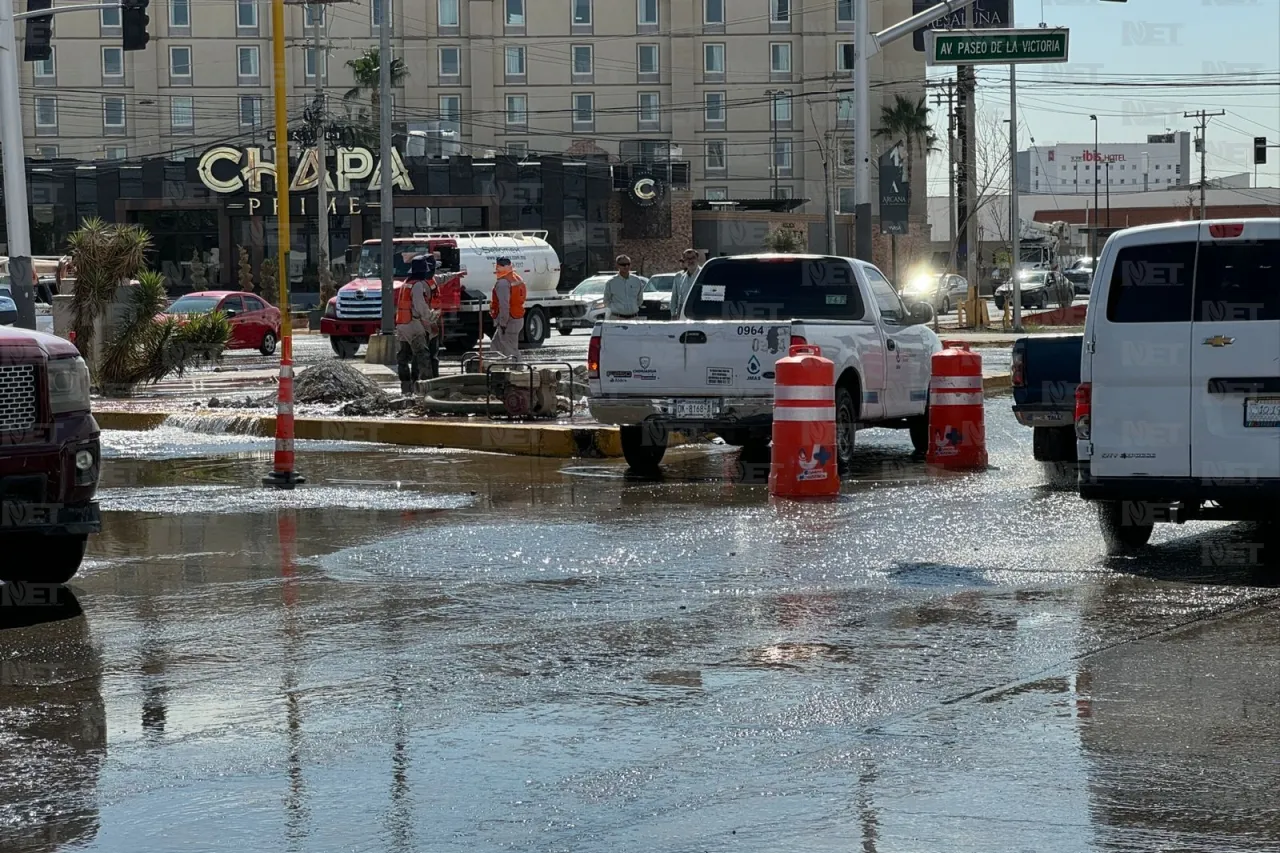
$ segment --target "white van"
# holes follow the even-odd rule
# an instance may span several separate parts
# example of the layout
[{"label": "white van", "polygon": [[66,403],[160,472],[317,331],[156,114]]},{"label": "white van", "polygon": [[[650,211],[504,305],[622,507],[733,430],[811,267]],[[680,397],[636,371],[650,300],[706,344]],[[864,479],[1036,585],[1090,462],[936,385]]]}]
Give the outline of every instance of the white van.
[{"label": "white van", "polygon": [[1147,544],[1154,523],[1201,519],[1277,521],[1280,517],[1280,217],[1229,221],[1181,222],[1123,230],[1109,238],[1099,259],[1086,322],[1075,421],[1078,444],[1081,498],[1098,502],[1100,524],[1110,554],[1133,551]]}]

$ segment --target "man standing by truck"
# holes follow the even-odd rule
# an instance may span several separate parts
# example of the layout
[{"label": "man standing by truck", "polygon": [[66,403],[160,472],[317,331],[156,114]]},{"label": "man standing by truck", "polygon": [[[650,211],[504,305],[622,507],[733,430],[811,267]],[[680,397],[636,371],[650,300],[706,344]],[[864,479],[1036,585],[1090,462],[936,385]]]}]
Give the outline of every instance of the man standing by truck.
[{"label": "man standing by truck", "polygon": [[434,258],[420,255],[412,259],[408,278],[396,292],[396,332],[399,345],[397,361],[402,393],[412,393],[414,385],[421,378],[436,378],[439,374],[439,362],[438,355],[440,332],[437,291],[433,279],[435,269]]},{"label": "man standing by truck", "polygon": [[672,287],[672,294],[670,304],[670,313],[672,321],[678,319],[684,304],[691,290],[693,282],[702,266],[698,263],[698,252],[693,249],[686,249],[682,258],[683,269],[677,274]]},{"label": "man standing by truck", "polygon": [[639,278],[631,276],[631,259],[625,255],[620,255],[615,259],[618,273],[606,283],[603,296],[606,310],[606,319],[611,320],[635,319],[640,311],[642,303],[644,284]]},{"label": "man standing by truck", "polygon": [[519,338],[525,315],[526,286],[522,278],[514,271],[511,260],[501,256],[496,262],[495,269],[496,281],[491,297],[490,312],[495,324],[492,340],[495,351],[511,359],[517,359],[519,355]]}]

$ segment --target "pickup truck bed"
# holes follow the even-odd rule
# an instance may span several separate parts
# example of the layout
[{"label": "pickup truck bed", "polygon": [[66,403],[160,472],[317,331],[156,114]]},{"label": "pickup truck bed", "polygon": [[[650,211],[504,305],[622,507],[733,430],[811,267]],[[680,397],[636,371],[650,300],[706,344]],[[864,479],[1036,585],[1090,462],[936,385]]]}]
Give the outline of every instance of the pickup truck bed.
[{"label": "pickup truck bed", "polygon": [[1012,357],[1013,411],[1020,424],[1034,429],[1033,454],[1038,461],[1053,462],[1076,462],[1076,441],[1074,433],[1075,392],[1080,380],[1080,371],[1083,335],[1021,337],[1013,343]]}]

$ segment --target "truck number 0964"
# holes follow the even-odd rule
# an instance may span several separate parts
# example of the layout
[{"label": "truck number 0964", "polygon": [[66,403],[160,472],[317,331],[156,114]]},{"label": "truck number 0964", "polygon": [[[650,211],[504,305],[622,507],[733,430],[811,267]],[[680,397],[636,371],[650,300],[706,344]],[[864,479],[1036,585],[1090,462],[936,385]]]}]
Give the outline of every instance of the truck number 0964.
[{"label": "truck number 0964", "polygon": [[756,336],[765,334],[765,327],[761,326],[739,326],[736,333],[740,336]]}]

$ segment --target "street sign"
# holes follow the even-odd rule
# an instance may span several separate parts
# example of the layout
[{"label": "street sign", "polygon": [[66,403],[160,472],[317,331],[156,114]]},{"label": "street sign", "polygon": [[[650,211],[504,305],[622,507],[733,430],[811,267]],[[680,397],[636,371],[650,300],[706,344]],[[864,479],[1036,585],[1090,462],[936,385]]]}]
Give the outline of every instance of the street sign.
[{"label": "street sign", "polygon": [[879,204],[881,233],[893,235],[905,235],[909,233],[909,188],[903,146],[899,143],[882,154],[879,160]]},{"label": "street sign", "polygon": [[1003,65],[1029,63],[1062,63],[1068,60],[1068,29],[1010,29],[973,32],[930,31],[925,34],[927,65]]},{"label": "street sign", "polygon": [[[959,30],[1005,28],[1010,24],[1009,8],[1010,0],[974,0],[974,20],[972,26],[967,21],[967,9],[962,9],[940,18],[928,27],[923,27],[913,32],[913,46],[916,53],[925,51],[924,35],[929,29],[942,30]],[[913,0],[913,14],[917,14],[937,5],[938,0]]]}]

